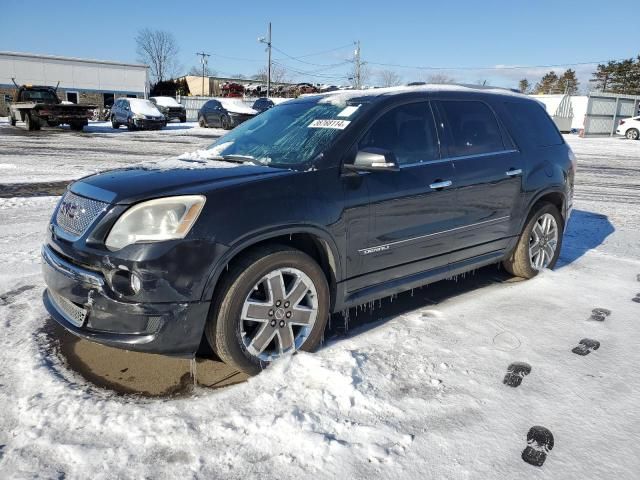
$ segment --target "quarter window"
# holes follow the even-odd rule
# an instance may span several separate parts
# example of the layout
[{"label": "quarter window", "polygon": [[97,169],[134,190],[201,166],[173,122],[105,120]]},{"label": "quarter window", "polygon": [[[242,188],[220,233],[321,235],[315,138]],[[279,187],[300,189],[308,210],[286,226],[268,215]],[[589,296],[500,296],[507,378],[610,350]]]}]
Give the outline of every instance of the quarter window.
[{"label": "quarter window", "polygon": [[468,156],[501,151],[505,149],[500,129],[494,114],[485,103],[477,101],[442,101],[441,105],[448,124],[452,139],[449,151],[450,156]]},{"label": "quarter window", "polygon": [[543,107],[536,102],[528,101],[526,102],[505,102],[506,109],[513,122],[515,127],[522,135],[527,137],[528,141],[536,147],[543,147],[562,144],[563,140],[555,125]]},{"label": "quarter window", "polygon": [[432,161],[439,158],[439,146],[435,129],[435,125],[429,102],[419,102],[404,105],[394,108],[380,117],[371,127],[358,144],[359,149],[369,148],[373,147],[392,151],[396,155],[399,165]]}]

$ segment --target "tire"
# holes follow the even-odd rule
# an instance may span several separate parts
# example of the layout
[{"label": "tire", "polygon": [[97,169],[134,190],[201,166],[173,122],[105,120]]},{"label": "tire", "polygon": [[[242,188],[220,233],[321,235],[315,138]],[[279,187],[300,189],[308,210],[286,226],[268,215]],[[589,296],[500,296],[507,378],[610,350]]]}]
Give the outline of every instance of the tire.
[{"label": "tire", "polygon": [[[286,246],[274,245],[255,249],[245,255],[231,266],[229,272],[224,276],[213,300],[212,307],[205,329],[205,335],[210,345],[223,362],[250,375],[256,375],[273,360],[297,350],[313,351],[322,340],[329,313],[330,297],[328,285],[323,271],[313,259],[303,252]],[[284,295],[279,295],[275,288],[270,295],[266,289],[268,285],[285,285]],[[311,324],[307,327],[291,323],[299,315]],[[309,289],[302,295],[294,286],[299,279]],[[251,306],[259,308],[255,314],[243,313]],[[265,343],[260,351],[259,333],[264,333]],[[261,316],[261,321],[242,320],[248,316],[255,318]],[[300,300],[288,301],[297,296]],[[261,300],[253,298],[262,295]]]},{"label": "tire", "polygon": [[71,123],[70,126],[71,130],[76,131],[82,131],[84,127],[84,124],[82,123]]},{"label": "tire", "polygon": [[115,116],[112,115],[111,118],[111,122],[113,130],[114,129],[118,129],[120,128],[120,124],[119,123],[115,121]]},{"label": "tire", "polygon": [[208,126],[204,117],[200,116],[198,119],[198,123],[201,128],[208,128]]},{"label": "tire", "polygon": [[640,139],[640,133],[638,129],[632,128],[627,130],[625,135],[627,139],[632,140],[636,140]]},{"label": "tire", "polygon": [[221,117],[221,127],[226,130],[232,129],[231,128],[231,120],[228,116],[225,116]]},{"label": "tire", "polygon": [[[553,269],[560,254],[564,229],[564,224],[561,216],[556,206],[548,202],[544,202],[539,204],[529,216],[526,225],[519,238],[516,246],[510,257],[502,263],[504,268],[513,275],[527,279],[535,277],[541,269],[546,268]],[[550,233],[541,236],[538,232],[543,232],[542,223],[551,216],[555,223],[555,244]],[[534,257],[531,248],[538,243],[538,256]],[[540,261],[539,265],[534,265],[534,260]],[[542,222],[537,228],[538,221]],[[539,260],[542,254],[542,261]],[[539,241],[535,242],[537,237]]]},{"label": "tire", "polygon": [[31,131],[35,131],[40,130],[41,126],[39,120],[36,118],[32,118],[31,114],[27,113],[25,116],[25,124],[27,128],[27,130]]},{"label": "tire", "polygon": [[13,116],[13,115],[10,114],[9,117],[10,125],[12,126],[16,126],[17,121],[16,120]]},{"label": "tire", "polygon": [[61,124],[59,122],[55,121],[48,121],[47,123],[49,127],[57,127]]},{"label": "tire", "polygon": [[135,125],[131,119],[128,119],[127,124],[127,128],[129,131],[133,131],[136,130],[136,126]]},{"label": "tire", "polygon": [[186,117],[180,117],[180,123],[185,123],[186,121]]}]

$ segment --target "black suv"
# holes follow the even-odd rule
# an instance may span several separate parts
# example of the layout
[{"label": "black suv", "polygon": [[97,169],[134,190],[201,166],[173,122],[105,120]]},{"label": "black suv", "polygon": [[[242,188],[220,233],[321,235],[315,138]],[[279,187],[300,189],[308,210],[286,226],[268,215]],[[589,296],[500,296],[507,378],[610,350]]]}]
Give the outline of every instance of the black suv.
[{"label": "black suv", "polygon": [[94,341],[133,350],[188,356],[195,353],[204,335],[222,360],[248,373],[256,373],[274,359],[297,350],[312,350],[320,344],[329,314],[500,261],[512,274],[527,278],[555,265],[571,208],[575,166],[574,156],[540,103],[525,96],[497,89],[422,86],[379,90],[338,92],[301,98],[274,107],[220,138],[200,160],[185,160],[183,168],[147,165],[92,175],[73,183],[54,211],[43,252],[46,287],[44,302],[51,315],[71,332]]},{"label": "black suv", "polygon": [[200,126],[204,128],[211,127],[219,127],[225,129],[230,129],[235,127],[243,122],[253,118],[257,112],[249,109],[240,107],[241,111],[234,111],[229,107],[227,108],[218,100],[213,99],[208,101],[202,106],[198,112],[198,122]]}]

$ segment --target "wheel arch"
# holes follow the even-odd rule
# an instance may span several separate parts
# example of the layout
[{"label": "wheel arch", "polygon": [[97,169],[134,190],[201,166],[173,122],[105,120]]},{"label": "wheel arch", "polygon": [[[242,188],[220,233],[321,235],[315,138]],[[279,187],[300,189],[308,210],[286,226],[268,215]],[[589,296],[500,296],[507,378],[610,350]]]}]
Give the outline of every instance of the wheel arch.
[{"label": "wheel arch", "polygon": [[202,296],[202,301],[210,301],[214,295],[228,269],[228,265],[232,263],[251,250],[270,244],[277,244],[290,246],[304,252],[316,261],[324,273],[328,283],[331,297],[331,309],[336,301],[337,285],[342,278],[342,263],[337,246],[329,233],[319,228],[308,226],[301,226],[273,231],[263,232],[242,240],[227,250],[212,269],[205,285]]},{"label": "wheel arch", "polygon": [[520,228],[520,233],[524,228],[524,227],[531,216],[536,210],[541,203],[550,203],[557,207],[562,218],[564,226],[566,226],[567,217],[566,206],[566,193],[557,189],[549,189],[538,193],[538,194],[531,199],[526,209],[526,215],[522,217]]}]

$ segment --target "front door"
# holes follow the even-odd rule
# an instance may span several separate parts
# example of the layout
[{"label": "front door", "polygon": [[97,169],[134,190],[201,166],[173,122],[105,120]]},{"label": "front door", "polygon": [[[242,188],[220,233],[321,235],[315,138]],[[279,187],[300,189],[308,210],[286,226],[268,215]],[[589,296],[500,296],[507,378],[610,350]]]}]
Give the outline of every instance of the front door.
[{"label": "front door", "polygon": [[[447,153],[455,168],[455,180],[456,202],[462,226],[453,234],[452,243],[459,252],[452,255],[451,262],[502,249],[508,241],[508,236],[513,235],[521,202],[523,162],[520,154],[504,131],[491,107],[485,102],[473,100],[443,100],[435,103],[445,122]],[[472,251],[462,251],[473,247]]]},{"label": "front door", "polygon": [[431,107],[428,101],[419,101],[394,107],[382,115],[370,128],[358,144],[358,149],[373,147],[394,151],[401,170],[394,172],[372,172],[365,175],[370,201],[370,225],[367,245],[357,251],[362,258],[362,274],[372,274],[362,278],[362,282],[351,282],[350,288],[356,289],[379,280],[385,281],[438,267],[446,267],[448,248],[447,233],[452,227],[455,192],[451,187],[454,172],[451,161],[441,159],[438,136]]}]

